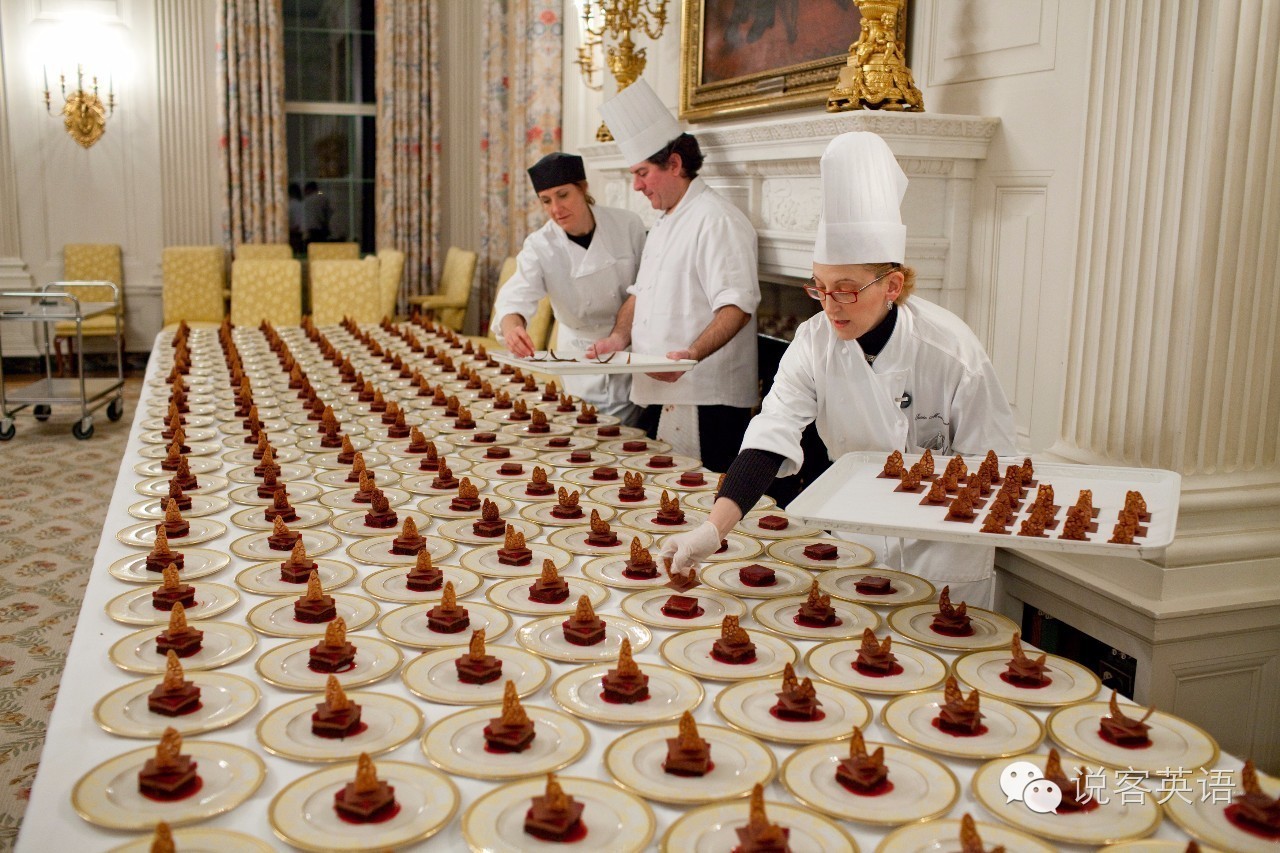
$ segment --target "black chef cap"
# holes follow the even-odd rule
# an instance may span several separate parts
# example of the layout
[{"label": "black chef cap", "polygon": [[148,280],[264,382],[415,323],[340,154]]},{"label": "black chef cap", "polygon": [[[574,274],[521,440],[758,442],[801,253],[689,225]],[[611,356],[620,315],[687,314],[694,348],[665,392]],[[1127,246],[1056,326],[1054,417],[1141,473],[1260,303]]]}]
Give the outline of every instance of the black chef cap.
[{"label": "black chef cap", "polygon": [[553,187],[585,180],[586,178],[583,159],[579,156],[560,152],[554,152],[545,156],[527,170],[535,192],[539,193]]}]

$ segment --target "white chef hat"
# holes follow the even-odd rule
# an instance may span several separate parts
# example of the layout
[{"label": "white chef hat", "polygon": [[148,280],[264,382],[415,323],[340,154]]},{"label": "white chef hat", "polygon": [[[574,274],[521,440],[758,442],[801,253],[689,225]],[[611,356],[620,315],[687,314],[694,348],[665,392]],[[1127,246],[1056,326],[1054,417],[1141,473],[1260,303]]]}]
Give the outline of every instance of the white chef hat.
[{"label": "white chef hat", "polygon": [[680,124],[651,88],[643,79],[639,79],[600,106],[601,115],[607,127],[612,134],[627,165],[633,166],[642,162],[663,148],[682,133]]},{"label": "white chef hat", "polygon": [[870,132],[848,132],[830,141],[821,159],[823,210],[815,243],[814,262],[837,265],[894,262],[905,262],[906,230],[901,220],[900,205],[909,181],[882,137]]}]

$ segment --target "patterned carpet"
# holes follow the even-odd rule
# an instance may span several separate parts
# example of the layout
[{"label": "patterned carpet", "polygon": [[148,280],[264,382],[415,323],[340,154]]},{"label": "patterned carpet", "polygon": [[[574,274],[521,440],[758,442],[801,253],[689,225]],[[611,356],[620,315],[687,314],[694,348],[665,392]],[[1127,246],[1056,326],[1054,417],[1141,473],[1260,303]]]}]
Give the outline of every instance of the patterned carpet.
[{"label": "patterned carpet", "polygon": [[[141,385],[141,379],[127,380],[125,417],[112,424],[101,411],[95,418],[95,436],[84,442],[71,437],[72,414],[57,411],[47,423],[37,423],[27,411],[17,416],[17,437],[0,445],[0,570],[0,850],[12,849],[36,772],[46,730],[81,603],[81,591],[92,565],[88,557],[96,551],[107,506],[112,494]],[[57,485],[57,500],[46,500],[50,485]]]}]

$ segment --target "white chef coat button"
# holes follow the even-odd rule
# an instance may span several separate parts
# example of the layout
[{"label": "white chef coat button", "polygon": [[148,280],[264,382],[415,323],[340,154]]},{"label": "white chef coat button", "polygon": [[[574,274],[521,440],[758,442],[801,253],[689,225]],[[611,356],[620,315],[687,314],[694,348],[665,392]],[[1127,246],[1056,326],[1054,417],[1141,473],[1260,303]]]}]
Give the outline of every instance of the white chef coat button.
[{"label": "white chef coat button", "polygon": [[847,346],[842,345],[840,349],[840,353],[843,355],[847,355],[848,351]]}]

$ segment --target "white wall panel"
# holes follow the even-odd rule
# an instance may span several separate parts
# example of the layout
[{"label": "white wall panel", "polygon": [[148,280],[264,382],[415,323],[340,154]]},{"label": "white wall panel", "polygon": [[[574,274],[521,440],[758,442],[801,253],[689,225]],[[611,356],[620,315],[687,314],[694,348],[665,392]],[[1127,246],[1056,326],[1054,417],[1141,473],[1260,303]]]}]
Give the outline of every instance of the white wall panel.
[{"label": "white wall panel", "polygon": [[934,86],[1051,70],[1055,63],[1058,9],[1058,0],[948,0],[930,4],[932,23],[928,45],[927,82]]}]

